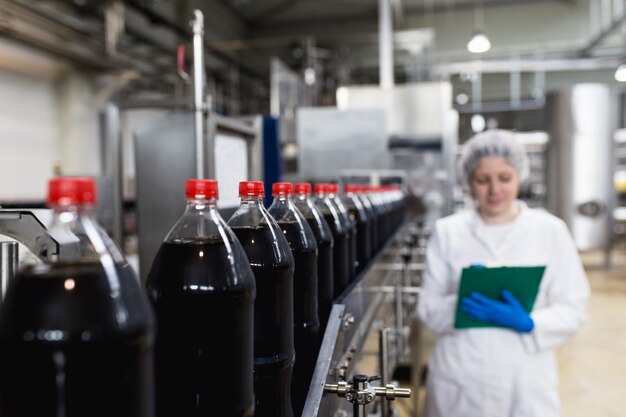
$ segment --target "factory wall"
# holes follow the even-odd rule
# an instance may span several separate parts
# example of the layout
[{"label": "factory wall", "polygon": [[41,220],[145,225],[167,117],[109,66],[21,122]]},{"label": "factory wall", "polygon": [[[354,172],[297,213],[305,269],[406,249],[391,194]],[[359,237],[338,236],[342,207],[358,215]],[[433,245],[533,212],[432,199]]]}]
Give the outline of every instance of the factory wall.
[{"label": "factory wall", "polygon": [[12,200],[44,200],[47,181],[55,172],[72,175],[98,175],[100,171],[100,149],[97,118],[93,100],[93,90],[90,77],[73,69],[61,62],[33,49],[2,40],[0,44],[0,143],[0,195],[3,201]]}]

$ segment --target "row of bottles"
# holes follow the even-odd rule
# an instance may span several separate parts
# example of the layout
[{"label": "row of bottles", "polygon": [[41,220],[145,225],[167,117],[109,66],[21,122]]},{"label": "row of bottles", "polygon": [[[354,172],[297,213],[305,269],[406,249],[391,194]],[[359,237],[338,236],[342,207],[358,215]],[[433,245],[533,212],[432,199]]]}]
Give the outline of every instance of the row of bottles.
[{"label": "row of bottles", "polygon": [[[0,416],[9,417],[21,415],[64,416],[219,416],[291,417],[302,412],[333,300],[340,296],[403,220],[403,195],[399,189],[347,185],[342,199],[337,184],[316,184],[313,200],[311,184],[274,183],[272,191],[275,200],[267,210],[263,205],[264,183],[250,180],[239,184],[240,206],[226,223],[217,210],[218,188],[215,180],[188,180],[185,187],[186,208],[161,245],[148,276],[145,292],[123,256],[94,220],[95,182],[87,178],[56,178],[49,183],[49,201],[55,215],[50,233],[75,238],[56,262],[26,268],[18,274],[0,310]],[[38,401],[28,401],[36,393]]]}]

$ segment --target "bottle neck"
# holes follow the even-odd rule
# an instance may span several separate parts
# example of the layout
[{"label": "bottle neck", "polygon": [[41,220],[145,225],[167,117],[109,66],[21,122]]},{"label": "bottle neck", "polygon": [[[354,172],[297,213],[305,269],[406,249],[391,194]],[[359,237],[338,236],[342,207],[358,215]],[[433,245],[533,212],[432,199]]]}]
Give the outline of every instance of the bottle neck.
[{"label": "bottle neck", "polygon": [[273,195],[275,201],[277,201],[280,203],[284,204],[288,204],[291,200],[289,195],[281,194],[275,194],[277,195]]},{"label": "bottle neck", "polygon": [[186,201],[186,211],[188,212],[199,211],[204,210],[208,208],[217,208],[217,199],[213,198],[208,199],[192,198],[187,198]]},{"label": "bottle neck", "polygon": [[262,195],[256,195],[254,196],[240,196],[241,204],[246,204],[250,205],[255,204],[262,204],[264,196]]},{"label": "bottle neck", "polygon": [[49,229],[50,233],[56,236],[60,241],[64,242],[60,253],[50,259],[54,262],[89,262],[106,257],[116,263],[124,263],[123,255],[98,223],[95,217],[95,207],[89,203],[84,205],[71,205],[53,206],[53,220]]},{"label": "bottle neck", "polygon": [[65,219],[69,219],[71,215],[80,216],[93,216],[95,212],[95,207],[90,204],[77,204],[73,205],[52,205],[53,215],[61,217],[61,222]]},{"label": "bottle neck", "polygon": [[50,229],[53,231],[57,229],[70,230],[76,229],[79,223],[85,220],[95,222],[95,208],[91,205],[56,205],[52,207],[53,215]]}]

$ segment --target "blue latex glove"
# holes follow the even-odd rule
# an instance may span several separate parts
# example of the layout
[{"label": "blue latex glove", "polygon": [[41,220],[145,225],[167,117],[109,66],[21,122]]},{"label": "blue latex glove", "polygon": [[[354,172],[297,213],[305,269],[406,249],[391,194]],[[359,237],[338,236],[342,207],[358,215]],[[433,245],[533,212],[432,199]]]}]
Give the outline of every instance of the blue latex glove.
[{"label": "blue latex glove", "polygon": [[478,293],[474,293],[469,297],[463,298],[460,309],[472,318],[479,321],[500,325],[513,329],[521,333],[530,333],[534,328],[534,323],[532,319],[518,300],[508,290],[504,290],[501,294],[503,301],[492,299]]}]

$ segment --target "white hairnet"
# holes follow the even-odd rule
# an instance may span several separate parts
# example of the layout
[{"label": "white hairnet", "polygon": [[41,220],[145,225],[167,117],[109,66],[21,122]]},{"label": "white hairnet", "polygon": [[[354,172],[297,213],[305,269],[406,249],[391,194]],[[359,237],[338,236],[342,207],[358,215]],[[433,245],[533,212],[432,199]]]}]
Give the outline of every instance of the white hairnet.
[{"label": "white hairnet", "polygon": [[520,182],[524,182],[527,178],[529,174],[529,163],[527,155],[522,145],[516,141],[514,133],[510,131],[497,129],[492,129],[477,134],[470,138],[463,146],[459,162],[459,168],[465,182],[469,184],[472,175],[478,163],[485,157],[493,156],[503,158],[516,169],[520,178]]}]

